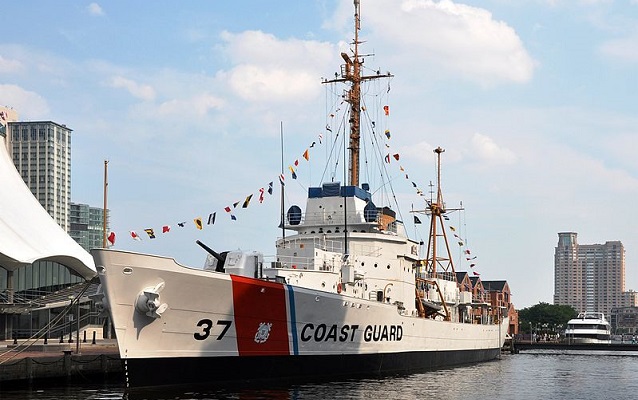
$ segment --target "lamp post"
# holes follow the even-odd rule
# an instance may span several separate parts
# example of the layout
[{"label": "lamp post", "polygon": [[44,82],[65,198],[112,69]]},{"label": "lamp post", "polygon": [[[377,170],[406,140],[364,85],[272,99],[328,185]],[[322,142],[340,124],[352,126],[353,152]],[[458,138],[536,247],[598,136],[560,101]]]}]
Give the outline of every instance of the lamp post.
[{"label": "lamp post", "polygon": [[548,336],[549,324],[547,323],[545,323],[542,325],[544,333],[543,338],[544,341],[547,341]]},{"label": "lamp post", "polygon": [[77,311],[76,338],[76,354],[79,354],[80,350],[80,302],[78,297],[77,302]]},{"label": "lamp post", "polygon": [[533,325],[531,321],[529,321],[530,331],[530,344],[534,343],[533,342]]}]

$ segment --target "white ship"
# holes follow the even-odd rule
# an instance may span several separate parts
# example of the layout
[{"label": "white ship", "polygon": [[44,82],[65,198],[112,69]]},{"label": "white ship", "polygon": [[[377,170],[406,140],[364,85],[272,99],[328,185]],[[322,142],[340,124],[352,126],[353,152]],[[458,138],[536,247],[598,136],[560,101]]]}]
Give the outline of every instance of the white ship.
[{"label": "white ship", "polygon": [[569,320],[565,331],[566,341],[571,344],[610,344],[611,331],[610,324],[606,319],[604,313],[596,312],[585,312],[579,314],[576,318]]},{"label": "white ship", "polygon": [[[110,313],[126,370],[126,383],[129,388],[163,385],[282,379],[309,379],[406,373],[497,359],[507,333],[508,319],[500,310],[472,302],[472,293],[459,290],[444,227],[446,212],[439,180],[433,197],[423,212],[431,219],[426,258],[418,257],[422,243],[408,238],[405,227],[391,208],[375,206],[368,184],[359,184],[360,86],[362,81],[385,76],[381,74],[367,77],[361,74],[362,57],[358,52],[359,1],[355,0],[355,36],[352,54],[342,54],[346,64],[334,82],[349,82],[350,142],[349,183],[330,182],[309,189],[305,211],[295,205],[288,210],[284,228],[295,232],[276,241],[276,257],[269,261],[259,252],[234,251],[218,253],[202,244],[210,254],[205,269],[187,268],[170,258],[109,249],[92,250],[104,293],[103,304]],[[439,170],[443,150],[439,147],[436,152]]]}]

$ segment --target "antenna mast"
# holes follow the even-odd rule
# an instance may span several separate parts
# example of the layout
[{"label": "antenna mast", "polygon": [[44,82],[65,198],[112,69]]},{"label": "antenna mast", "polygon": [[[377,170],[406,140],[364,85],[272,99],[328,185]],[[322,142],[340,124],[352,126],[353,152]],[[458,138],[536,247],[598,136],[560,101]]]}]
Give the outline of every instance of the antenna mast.
[{"label": "antenna mast", "polygon": [[[455,273],[455,271],[447,238],[443,223],[443,215],[447,212],[443,198],[441,186],[441,155],[445,150],[438,146],[434,151],[437,156],[437,188],[436,201],[430,201],[426,210],[431,216],[429,239],[427,253],[427,257],[425,261],[426,265],[426,273],[429,273],[436,277],[437,271],[437,266],[441,267],[442,272],[447,273]],[[442,237],[445,244],[445,249],[447,256],[439,256],[437,245],[438,237]]]},{"label": "antenna mast", "polygon": [[354,17],[355,22],[352,58],[346,53],[342,51],[341,56],[345,62],[341,67],[341,78],[336,77],[332,80],[324,80],[323,83],[350,82],[350,89],[346,92],[345,99],[350,105],[350,134],[349,149],[350,153],[348,170],[349,174],[348,183],[349,186],[359,186],[360,165],[361,107],[361,82],[368,80],[378,79],[384,77],[392,77],[391,73],[381,74],[378,70],[376,75],[366,76],[362,76],[361,71],[364,62],[359,52],[360,8],[360,0],[354,0],[354,6],[355,10]]},{"label": "antenna mast", "polygon": [[285,228],[285,218],[284,207],[285,191],[285,187],[284,183],[282,179],[284,172],[284,147],[283,124],[283,120],[280,123],[280,133],[281,155],[281,168],[280,185],[281,189],[280,208],[280,224],[282,231],[282,238],[284,242],[286,235]]},{"label": "antenna mast", "polygon": [[108,160],[104,160],[104,171],[103,194],[103,233],[102,237],[103,241],[103,248],[107,248],[107,234],[108,236],[107,229],[107,209],[108,187]]},{"label": "antenna mast", "polygon": [[[438,146],[434,151],[437,156],[437,180],[436,184],[437,188],[436,201],[431,199],[427,202],[428,208],[417,212],[425,213],[430,215],[430,230],[426,258],[422,261],[422,265],[425,265],[425,278],[416,278],[423,283],[434,285],[438,293],[445,312],[444,317],[446,320],[450,320],[451,316],[439,284],[439,280],[447,280],[456,282],[456,275],[443,221],[445,214],[449,211],[455,211],[460,209],[446,209],[441,188],[441,155],[445,150]],[[445,255],[439,255],[438,245],[439,239],[442,238],[445,245]],[[421,308],[419,312],[425,314],[424,310]],[[419,292],[417,289],[417,297],[420,297]],[[437,271],[437,267],[440,267],[440,271]]]}]

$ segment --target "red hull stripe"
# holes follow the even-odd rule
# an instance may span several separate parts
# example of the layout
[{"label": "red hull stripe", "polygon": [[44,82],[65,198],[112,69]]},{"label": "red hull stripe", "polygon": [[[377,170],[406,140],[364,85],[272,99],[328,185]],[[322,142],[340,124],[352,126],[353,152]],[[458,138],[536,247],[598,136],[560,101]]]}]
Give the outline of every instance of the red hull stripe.
[{"label": "red hull stripe", "polygon": [[289,345],[288,326],[286,307],[286,292],[283,284],[258,280],[239,276],[231,275],[233,295],[235,325],[237,334],[237,347],[240,356],[261,356],[290,355]]}]

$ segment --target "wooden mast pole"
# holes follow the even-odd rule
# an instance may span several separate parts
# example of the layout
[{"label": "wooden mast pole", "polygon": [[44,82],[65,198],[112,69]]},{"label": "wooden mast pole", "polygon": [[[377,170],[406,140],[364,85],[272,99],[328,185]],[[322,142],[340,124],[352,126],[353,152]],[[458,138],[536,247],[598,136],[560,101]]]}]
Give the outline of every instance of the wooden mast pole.
[{"label": "wooden mast pole", "polygon": [[351,86],[346,95],[346,100],[350,105],[350,115],[349,122],[350,126],[349,147],[348,185],[353,186],[359,186],[360,166],[361,106],[361,83],[364,81],[382,78],[388,78],[394,76],[389,73],[382,74],[378,71],[373,75],[362,75],[363,56],[359,52],[360,9],[360,0],[354,0],[355,14],[355,22],[354,37],[352,53],[352,58],[346,53],[342,51],[341,56],[346,63],[342,66],[340,79],[336,74],[336,78],[331,80],[324,80],[322,83],[349,82]]},{"label": "wooden mast pole", "polygon": [[441,154],[445,150],[438,146],[434,151],[437,156],[437,192],[436,203],[432,207],[432,218],[431,222],[432,228],[431,233],[431,237],[434,238],[432,248],[433,272],[436,275],[436,267],[438,263],[437,240],[438,234],[437,221],[441,219],[442,215],[443,201],[441,187]]},{"label": "wooden mast pole", "polygon": [[[447,209],[444,203],[441,186],[441,155],[445,150],[438,146],[434,151],[436,158],[437,181],[436,186],[437,193],[436,200],[432,199],[428,202],[428,209],[416,212],[422,212],[429,213],[431,217],[427,255],[425,260],[426,278],[421,280],[435,286],[438,293],[445,312],[445,319],[450,320],[451,316],[442,292],[438,283],[439,275],[437,271],[439,266],[445,278],[456,281],[456,275],[448,240],[443,221],[444,216],[447,212],[460,210],[463,208],[455,209]],[[438,241],[441,236],[446,248],[440,252],[447,251],[447,256],[443,255],[439,255]],[[417,297],[419,296],[417,289]]]},{"label": "wooden mast pole", "polygon": [[104,160],[104,182],[103,193],[104,197],[103,202],[103,248],[107,248],[107,208],[108,186],[108,160]]},{"label": "wooden mast pole", "polygon": [[286,238],[285,229],[285,214],[284,210],[285,190],[285,185],[283,180],[281,179],[284,175],[284,147],[283,124],[283,120],[280,123],[280,134],[281,156],[281,168],[280,186],[281,190],[280,205],[280,217],[282,233],[282,243],[285,247],[285,236]]},{"label": "wooden mast pole", "polygon": [[[358,49],[359,43],[358,35],[360,28],[360,4],[359,0],[354,0],[355,14],[354,42],[353,43],[354,47],[353,52],[354,60],[350,61],[353,70],[351,76],[352,87],[349,93],[349,102],[351,107],[350,136],[350,141],[349,186],[359,186],[360,150],[360,127],[361,101],[360,97],[361,89],[361,62]],[[348,57],[343,57],[344,53],[341,54],[348,65]]]}]

